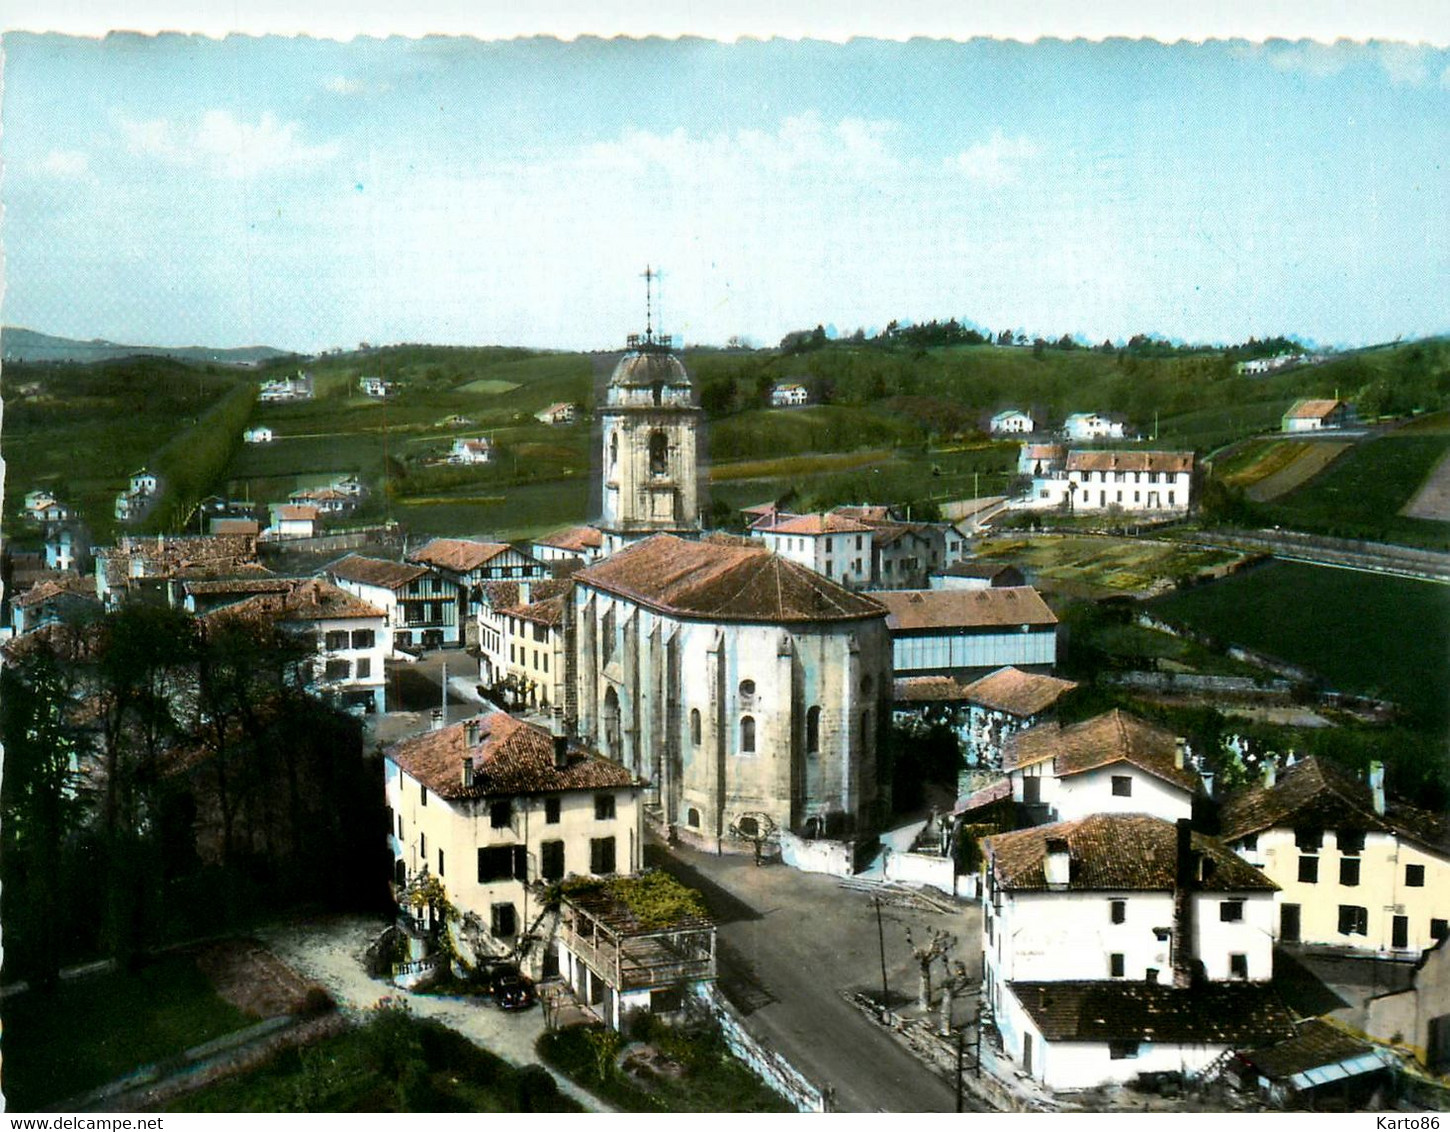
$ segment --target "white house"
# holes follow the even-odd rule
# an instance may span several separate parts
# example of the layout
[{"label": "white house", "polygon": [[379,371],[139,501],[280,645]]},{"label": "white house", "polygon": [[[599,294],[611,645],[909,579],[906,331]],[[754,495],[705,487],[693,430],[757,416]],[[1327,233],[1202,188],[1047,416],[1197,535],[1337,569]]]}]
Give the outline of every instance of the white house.
[{"label": "white house", "polygon": [[757,532],[767,549],[790,561],[803,565],[844,586],[861,588],[870,584],[873,570],[873,528],[857,520],[840,515],[828,514],[777,515],[771,525],[757,528]]},{"label": "white house", "polygon": [[771,390],[770,399],[772,407],[785,407],[802,406],[809,403],[809,393],[805,386],[797,383],[790,383],[776,386]]},{"label": "white house", "polygon": [[543,562],[507,543],[465,539],[435,538],[405,556],[408,560],[426,567],[455,587],[455,598],[458,603],[458,625],[467,623],[475,619],[482,596],[481,588],[486,582],[508,580],[541,580],[550,577],[550,570]]},{"label": "white house", "polygon": [[531,545],[530,550],[534,557],[543,562],[573,562],[585,565],[591,564],[601,558],[604,539],[603,533],[596,527],[586,525],[572,528],[540,538]]},{"label": "white house", "polygon": [[1056,664],[1058,620],[1035,589],[1025,586],[976,589],[873,591],[869,596],[887,609],[895,677],[932,674],[974,676],[1009,665],[1024,668],[1048,669]]},{"label": "white house", "polygon": [[1043,721],[1065,694],[1078,686],[1074,682],[1043,674],[1026,672],[1011,666],[1005,666],[967,685],[962,691],[967,710],[964,730],[963,755],[969,768],[1002,769],[1005,747],[1010,737]]},{"label": "white house", "polygon": [[67,522],[72,516],[70,509],[55,499],[51,493],[41,490],[35,490],[26,494],[24,502],[26,518],[39,523],[48,523]]},{"label": "white house", "polygon": [[248,444],[269,444],[275,439],[272,428],[268,426],[256,426],[243,431],[243,441]]},{"label": "white house", "polygon": [[1014,434],[1031,434],[1036,426],[1033,417],[1027,412],[1014,408],[1009,408],[995,414],[990,421],[989,430],[993,435]]},{"label": "white house", "polygon": [[1409,960],[1450,934],[1450,827],[1443,814],[1430,813],[1385,796],[1382,768],[1372,767],[1369,783],[1357,781],[1322,759],[1309,756],[1280,773],[1270,763],[1270,778],[1227,799],[1220,814],[1221,835],[1244,859],[1262,870],[1282,888],[1277,935],[1284,941]]},{"label": "white house", "polygon": [[1188,451],[1107,450],[1074,450],[1068,453],[1063,472],[1035,476],[1029,497],[1018,505],[1031,508],[1064,508],[1078,513],[1115,512],[1161,515],[1187,513],[1192,502],[1194,454]]},{"label": "white house", "polygon": [[1239,372],[1246,376],[1262,376],[1268,373],[1297,364],[1305,360],[1303,355],[1296,353],[1286,353],[1275,356],[1245,360],[1237,364]]},{"label": "white house", "polygon": [[568,424],[574,422],[576,415],[576,406],[572,403],[553,403],[534,415],[536,420],[542,423],[553,425],[558,424]]},{"label": "white house", "polygon": [[455,439],[447,457],[447,462],[451,464],[466,465],[486,464],[492,460],[492,444],[487,438],[459,438]]},{"label": "white house", "polygon": [[326,567],[325,572],[337,585],[383,610],[392,656],[399,647],[406,649],[439,647],[459,640],[457,587],[423,566],[350,554]]},{"label": "white house", "polygon": [[385,399],[392,390],[392,384],[377,376],[361,376],[358,382],[359,388],[366,396],[376,399]]},{"label": "white house", "polygon": [[1063,471],[1068,450],[1064,445],[1052,443],[1036,443],[1024,442],[1020,447],[1017,466],[1018,475],[1045,476]]},{"label": "white house", "polygon": [[144,468],[133,473],[130,478],[129,490],[131,494],[145,496],[157,494],[159,486],[159,479],[154,473]]},{"label": "white house", "polygon": [[1337,399],[1302,399],[1295,402],[1283,416],[1281,422],[1282,431],[1286,433],[1308,432],[1339,428],[1347,424],[1349,419],[1349,405]]},{"label": "white house", "polygon": [[760,546],[693,541],[661,534],[632,545],[575,574],[565,619],[579,733],[649,782],[649,796],[684,840],[713,849],[751,850],[755,839],[776,830],[832,830],[844,837],[875,830],[877,815],[877,753],[890,702],[890,651],[884,611],[877,603]]},{"label": "white house", "polygon": [[1199,776],[1188,764],[1185,741],[1120,710],[1114,711],[1065,727],[1055,721],[1020,731],[1005,741],[1002,766],[1012,780],[1014,798],[1035,822],[1067,821],[1102,813],[1143,813],[1169,820],[1192,817],[1192,800],[1200,786]]},{"label": "white house", "polygon": [[384,623],[383,611],[321,578],[293,580],[286,591],[259,593],[232,604],[221,606],[204,617],[203,624],[216,625],[237,619],[266,620],[311,637],[316,645],[309,688],[370,712],[386,711],[384,661],[390,650]]},{"label": "white house", "polygon": [[562,708],[565,702],[567,678],[564,630],[565,594],[556,594],[542,600],[520,604],[498,611],[506,634],[508,660],[504,678],[512,691],[519,709],[548,712],[555,706]]},{"label": "white house", "polygon": [[1125,435],[1125,426],[1123,421],[1116,416],[1094,412],[1069,414],[1064,423],[1063,431],[1068,440],[1074,441],[1104,439],[1123,439]]},{"label": "white house", "polygon": [[1073,1090],[1126,1081],[1148,1072],[1192,1073],[1211,1064],[1227,1050],[1251,1047],[1292,1036],[1291,1018],[1271,987],[1275,885],[1218,841],[1192,832],[1187,821],[1173,822],[1142,814],[1103,814],[985,838],[984,931],[984,990],[1005,1053],[1028,1075],[1052,1089]]},{"label": "white house", "polygon": [[259,399],[263,402],[284,402],[311,399],[315,390],[312,376],[300,370],[294,375],[282,378],[263,381],[259,383]]},{"label": "white house", "polygon": [[442,882],[457,916],[451,927],[454,941],[468,961],[512,951],[525,955],[537,975],[546,962],[545,951],[520,945],[540,938],[539,921],[549,911],[542,887],[572,877],[629,874],[640,868],[643,835],[640,783],[623,767],[546,730],[499,712],[492,712],[397,742],[384,752],[384,783],[394,881],[400,888],[424,872]]},{"label": "white house", "polygon": [[320,516],[319,508],[311,504],[268,504],[271,521],[267,534],[276,539],[301,538],[312,538],[316,533]]}]

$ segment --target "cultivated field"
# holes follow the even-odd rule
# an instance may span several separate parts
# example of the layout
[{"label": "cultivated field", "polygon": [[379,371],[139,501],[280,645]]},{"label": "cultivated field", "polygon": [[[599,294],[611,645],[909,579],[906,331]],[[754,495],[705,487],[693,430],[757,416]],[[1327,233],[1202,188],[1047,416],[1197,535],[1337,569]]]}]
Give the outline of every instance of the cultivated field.
[{"label": "cultivated field", "polygon": [[[1266,473],[1250,479],[1247,485],[1247,495],[1253,502],[1268,502],[1279,498],[1307,483],[1352,447],[1352,443],[1347,441],[1316,441],[1312,442],[1285,442],[1270,449],[1266,454]],[[1272,459],[1283,449],[1289,450],[1280,460]]]},{"label": "cultivated field", "polygon": [[1022,567],[1037,586],[1069,596],[1089,598],[1150,592],[1173,580],[1224,569],[1244,557],[1233,551],[1183,547],[1177,544],[1139,539],[1123,539],[1085,535],[1053,535],[1028,538],[996,538],[983,541],[976,549],[980,557],[1004,560]]},{"label": "cultivated field", "polygon": [[1450,453],[1447,453],[1439,462],[1411,501],[1400,513],[1406,517],[1444,522],[1450,521]]},{"label": "cultivated field", "polygon": [[1429,721],[1444,721],[1450,714],[1446,691],[1450,686],[1450,587],[1427,582],[1294,563],[1272,562],[1210,584],[1170,594],[1150,603],[1155,616],[1205,632],[1222,643],[1243,645],[1319,673],[1338,690],[1386,698],[1405,706]]}]

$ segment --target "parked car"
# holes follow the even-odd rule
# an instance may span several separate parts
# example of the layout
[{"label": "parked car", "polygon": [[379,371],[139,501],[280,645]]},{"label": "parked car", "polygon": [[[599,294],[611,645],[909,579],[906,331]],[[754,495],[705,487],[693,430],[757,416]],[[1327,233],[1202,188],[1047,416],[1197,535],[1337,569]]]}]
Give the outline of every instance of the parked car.
[{"label": "parked car", "polygon": [[536,996],[533,982],[521,973],[516,966],[509,965],[497,967],[490,973],[488,987],[490,995],[498,1006],[506,1010],[521,1010],[532,1006],[536,1000]]}]

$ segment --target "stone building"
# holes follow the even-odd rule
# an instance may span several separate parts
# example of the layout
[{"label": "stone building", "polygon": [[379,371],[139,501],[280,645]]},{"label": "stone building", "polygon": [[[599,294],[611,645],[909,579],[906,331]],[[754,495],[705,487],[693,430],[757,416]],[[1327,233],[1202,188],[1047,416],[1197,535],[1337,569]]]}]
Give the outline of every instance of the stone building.
[{"label": "stone building", "polygon": [[873,827],[877,818],[877,734],[888,714],[891,692],[891,646],[881,605],[759,546],[690,541],[664,534],[635,544],[574,575],[574,587],[565,609],[566,656],[572,665],[565,711],[583,739],[648,782],[647,802],[687,840],[710,847],[745,849],[774,829],[845,837]]},{"label": "stone building", "polygon": [[630,348],[615,366],[599,412],[603,449],[602,515],[598,525],[604,536],[604,554],[610,554],[633,541],[656,533],[693,534],[699,532],[699,497],[697,447],[701,411],[695,404],[692,384],[684,366],[670,348],[668,336],[658,339],[649,331],[642,339],[631,335]]}]

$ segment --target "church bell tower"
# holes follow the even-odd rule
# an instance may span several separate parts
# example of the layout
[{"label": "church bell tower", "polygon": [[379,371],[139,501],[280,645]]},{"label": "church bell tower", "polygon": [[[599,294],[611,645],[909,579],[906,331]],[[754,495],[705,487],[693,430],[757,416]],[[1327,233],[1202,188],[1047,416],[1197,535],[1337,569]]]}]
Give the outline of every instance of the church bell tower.
[{"label": "church bell tower", "polygon": [[647,316],[645,334],[628,337],[628,349],[613,371],[600,412],[602,446],[602,516],[597,525],[604,535],[604,553],[610,554],[633,541],[659,532],[695,536],[700,530],[697,439],[701,410],[694,403],[694,389],[684,366],[672,350],[672,336],[653,333],[652,291],[659,272],[646,268]]}]

